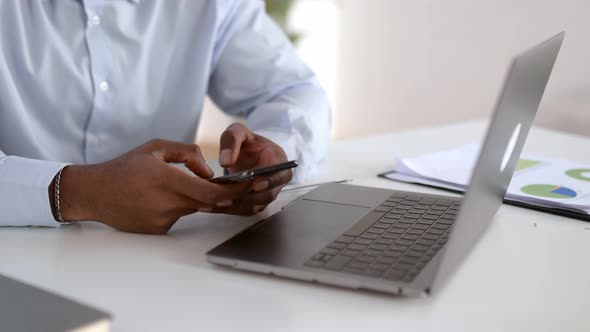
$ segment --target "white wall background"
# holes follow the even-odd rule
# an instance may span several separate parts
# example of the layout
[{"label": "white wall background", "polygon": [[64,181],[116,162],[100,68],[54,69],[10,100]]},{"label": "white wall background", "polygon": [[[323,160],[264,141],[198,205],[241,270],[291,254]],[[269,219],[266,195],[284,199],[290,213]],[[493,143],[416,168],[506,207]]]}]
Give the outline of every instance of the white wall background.
[{"label": "white wall background", "polygon": [[[291,18],[292,27],[304,35],[299,45],[300,54],[316,72],[326,88],[334,106],[335,121],[334,134],[335,139],[440,124],[489,116],[511,57],[526,48],[562,30],[567,30],[566,39],[537,117],[537,124],[590,136],[590,0],[299,0]],[[231,120],[212,108],[207,106],[199,133],[199,143],[206,145],[216,144],[219,135]]]},{"label": "white wall background", "polygon": [[[590,135],[590,0],[341,0],[341,30],[338,97],[336,104],[336,137],[354,136],[437,124],[485,116],[490,113],[512,55],[562,30],[567,30],[567,36],[539,112],[538,123]],[[361,115],[364,121],[357,121]]]}]

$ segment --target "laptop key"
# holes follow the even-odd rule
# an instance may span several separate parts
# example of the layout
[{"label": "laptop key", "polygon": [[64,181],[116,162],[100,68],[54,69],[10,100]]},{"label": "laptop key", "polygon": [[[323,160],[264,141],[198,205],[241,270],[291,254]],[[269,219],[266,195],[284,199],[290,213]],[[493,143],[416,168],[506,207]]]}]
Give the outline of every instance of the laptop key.
[{"label": "laptop key", "polygon": [[376,257],[374,256],[368,256],[364,255],[362,256],[357,258],[356,261],[361,262],[367,263],[371,263],[371,262],[375,261]]},{"label": "laptop key", "polygon": [[394,233],[388,232],[384,234],[383,234],[381,239],[383,240],[387,239],[392,241],[400,237],[401,235],[401,233]]},{"label": "laptop key", "polygon": [[380,237],[379,236],[378,234],[368,233],[366,233],[362,235],[361,238],[367,239],[374,240]]},{"label": "laptop key", "polygon": [[421,201],[420,202],[421,204],[430,205],[434,205],[438,200],[437,198],[429,197],[423,197]]},{"label": "laptop key", "polygon": [[388,229],[392,226],[391,225],[386,223],[378,222],[378,223],[373,226],[373,227],[385,229]]},{"label": "laptop key", "polygon": [[372,256],[376,257],[381,255],[381,251],[377,250],[369,249],[364,252],[364,255],[368,256]]},{"label": "laptop key", "polygon": [[368,245],[356,243],[353,243],[348,245],[347,249],[356,250],[357,250],[361,251],[366,249],[367,247],[368,249]]},{"label": "laptop key", "polygon": [[394,240],[392,239],[385,238],[386,235],[390,235],[388,234],[384,234],[382,238],[376,241],[375,242],[375,243],[380,244],[386,245],[390,245],[394,243]]},{"label": "laptop key", "polygon": [[416,228],[412,228],[407,231],[407,235],[408,234],[420,235],[423,234],[425,230],[423,229]]},{"label": "laptop key", "polygon": [[401,251],[393,251],[389,250],[391,251],[386,251],[383,255],[383,257],[387,257],[392,259],[396,259],[402,256],[403,252]]},{"label": "laptop key", "polygon": [[344,248],[345,246],[346,248],[346,244],[337,242],[332,242],[326,247],[328,248],[337,249],[339,250]]},{"label": "laptop key", "polygon": [[405,256],[401,258],[399,262],[401,263],[399,264],[404,263],[409,264],[413,266],[414,264],[419,263],[417,262],[421,259],[419,257],[415,257]]},{"label": "laptop key", "polygon": [[438,205],[450,207],[454,202],[455,201],[444,199],[442,199],[437,202]]},{"label": "laptop key", "polygon": [[340,270],[346,266],[353,258],[352,257],[344,256],[339,255],[335,257],[329,262],[325,265],[325,268],[332,270]]},{"label": "laptop key", "polygon": [[430,246],[436,242],[433,240],[423,238],[415,242],[419,245]]},{"label": "laptop key", "polygon": [[355,238],[351,236],[340,236],[339,238],[334,241],[336,242],[347,243],[351,243]]},{"label": "laptop key", "polygon": [[448,225],[440,223],[437,222],[436,224],[432,225],[432,228],[436,229],[445,230],[449,228],[451,226],[449,225]]},{"label": "laptop key", "polygon": [[385,229],[373,227],[367,231],[368,233],[381,234],[385,232],[387,230]]},{"label": "laptop key", "polygon": [[405,254],[405,256],[413,258],[421,258],[424,254],[424,252],[415,250],[413,249],[409,249]]},{"label": "laptop key", "polygon": [[395,224],[392,228],[387,231],[387,233],[392,234],[396,234],[400,235],[404,233],[405,232],[405,228],[401,227],[401,228],[396,225]]},{"label": "laptop key", "polygon": [[386,250],[388,247],[387,245],[379,244],[373,244],[370,248],[370,249],[384,251],[382,250]]},{"label": "laptop key", "polygon": [[437,229],[435,228],[430,228],[432,229],[428,230],[428,234],[440,235],[444,234],[444,230]]},{"label": "laptop key", "polygon": [[415,244],[412,248],[413,250],[417,250],[422,252],[426,252],[430,247],[431,246],[427,246],[419,244]]},{"label": "laptop key", "polygon": [[414,243],[414,241],[420,238],[420,235],[414,234],[404,234],[402,237],[403,240],[408,240],[412,243]]},{"label": "laptop key", "polygon": [[369,239],[361,238],[359,238],[354,241],[354,242],[360,244],[369,245],[373,243],[373,240]]},{"label": "laptop key", "polygon": [[361,252],[361,250],[345,249],[346,250],[342,251],[341,255],[350,257],[354,257],[358,256]]},{"label": "laptop key", "polygon": [[387,207],[380,206],[376,208],[373,211],[386,213],[390,211],[391,208]]},{"label": "laptop key", "polygon": [[448,225],[452,225],[454,223],[454,219],[453,219],[442,218],[438,220],[437,223]]},{"label": "laptop key", "polygon": [[396,259],[391,257],[387,257],[385,256],[378,259],[377,262],[383,264],[387,264],[389,266],[394,263],[395,263]]},{"label": "laptop key", "polygon": [[397,246],[398,245],[404,245],[408,246],[413,244],[414,242],[409,240],[403,239],[403,238],[401,239],[396,241],[395,245]]},{"label": "laptop key", "polygon": [[422,236],[422,239],[434,240],[438,240],[440,237],[439,235],[427,233]]},{"label": "laptop key", "polygon": [[346,231],[343,235],[354,236],[359,236],[365,232],[368,229],[376,222],[386,214],[382,212],[371,211],[364,217],[358,222]]},{"label": "laptop key", "polygon": [[414,224],[412,228],[414,229],[418,229],[425,230],[430,228],[430,226],[426,224],[419,223],[415,223],[417,224]]},{"label": "laptop key", "polygon": [[330,255],[324,255],[320,260],[320,261],[327,262],[331,260],[334,256]]},{"label": "laptop key", "polygon": [[320,252],[320,253],[330,255],[334,255],[338,253],[339,251],[340,250],[329,248],[323,248]]}]

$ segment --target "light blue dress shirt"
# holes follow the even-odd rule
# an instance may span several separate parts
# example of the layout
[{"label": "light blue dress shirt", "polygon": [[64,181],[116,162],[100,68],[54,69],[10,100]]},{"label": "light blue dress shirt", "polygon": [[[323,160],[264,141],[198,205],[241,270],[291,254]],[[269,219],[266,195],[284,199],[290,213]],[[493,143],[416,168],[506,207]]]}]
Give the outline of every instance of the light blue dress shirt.
[{"label": "light blue dress shirt", "polygon": [[258,0],[2,0],[0,4],[0,225],[58,226],[52,216],[48,196],[48,187],[57,172],[68,163],[79,164],[104,162],[155,138],[193,143],[206,94],[226,113],[245,118],[248,127],[280,144],[291,159],[298,159],[302,163],[297,175],[303,179],[323,155],[329,138],[331,118],[327,99],[309,68],[300,60],[280,29],[265,15],[263,2]]}]

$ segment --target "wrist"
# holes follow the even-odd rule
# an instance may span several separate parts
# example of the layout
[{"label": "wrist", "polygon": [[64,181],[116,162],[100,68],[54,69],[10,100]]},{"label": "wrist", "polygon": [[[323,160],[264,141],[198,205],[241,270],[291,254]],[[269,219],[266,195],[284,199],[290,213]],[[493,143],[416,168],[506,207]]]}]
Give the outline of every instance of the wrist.
[{"label": "wrist", "polygon": [[[72,222],[94,220],[98,220],[96,205],[97,201],[93,198],[93,189],[92,180],[94,177],[94,165],[72,165],[64,168],[62,172],[59,187],[60,213],[62,217],[65,221]],[[52,211],[55,218],[57,216],[54,191],[55,185],[55,178],[50,187],[50,194],[52,205]]]}]

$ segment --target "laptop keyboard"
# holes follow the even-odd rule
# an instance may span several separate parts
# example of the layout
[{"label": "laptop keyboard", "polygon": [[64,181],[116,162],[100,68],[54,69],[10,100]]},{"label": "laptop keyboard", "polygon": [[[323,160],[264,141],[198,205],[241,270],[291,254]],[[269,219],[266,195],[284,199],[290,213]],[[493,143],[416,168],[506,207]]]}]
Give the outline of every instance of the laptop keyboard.
[{"label": "laptop keyboard", "polygon": [[306,266],[396,281],[411,282],[437,253],[447,241],[450,228],[454,222],[460,203],[460,199],[456,200],[402,193],[395,193],[362,219],[351,227],[341,236],[329,244],[309,259],[305,264]]}]

